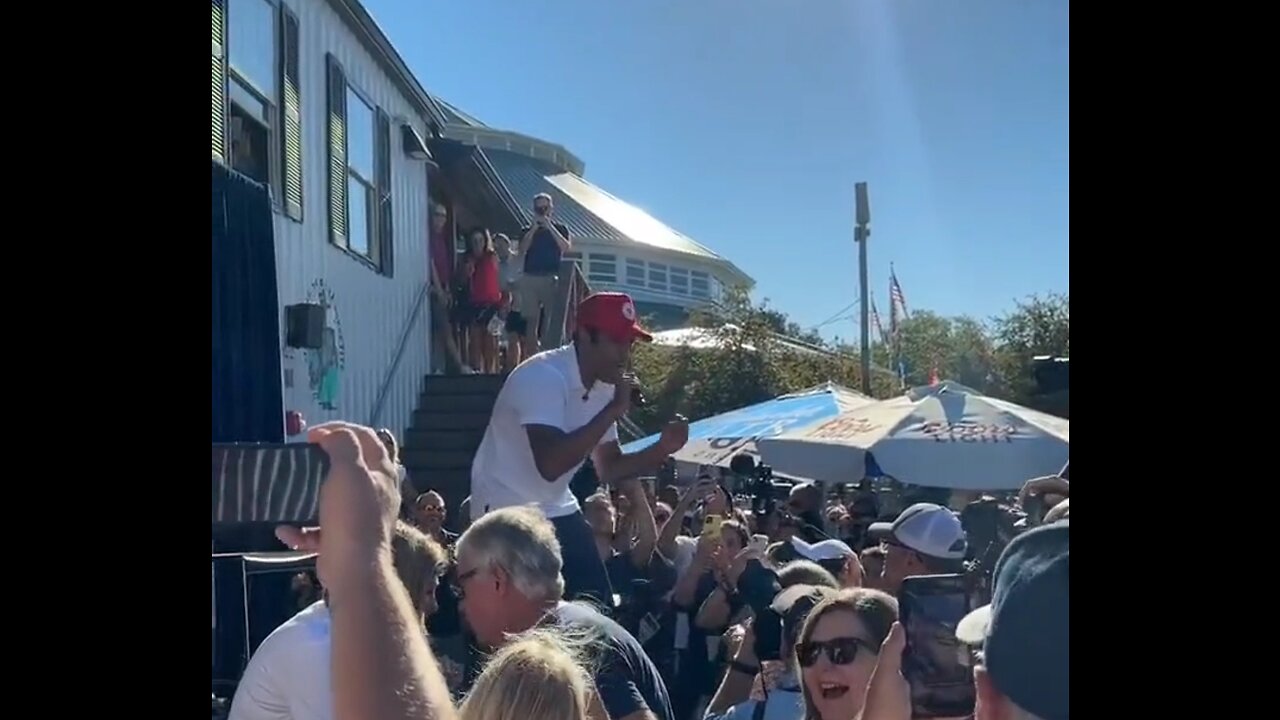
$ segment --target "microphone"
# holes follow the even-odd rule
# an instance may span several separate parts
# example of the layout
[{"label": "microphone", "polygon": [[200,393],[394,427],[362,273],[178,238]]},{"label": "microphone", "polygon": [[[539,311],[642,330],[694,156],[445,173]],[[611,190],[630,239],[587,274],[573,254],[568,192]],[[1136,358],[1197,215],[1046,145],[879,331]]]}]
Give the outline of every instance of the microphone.
[{"label": "microphone", "polygon": [[[633,407],[645,407],[647,404],[647,399],[643,393],[642,389],[637,385],[632,385],[630,393],[630,402]],[[591,389],[587,389],[582,396],[582,402],[588,401]]]}]

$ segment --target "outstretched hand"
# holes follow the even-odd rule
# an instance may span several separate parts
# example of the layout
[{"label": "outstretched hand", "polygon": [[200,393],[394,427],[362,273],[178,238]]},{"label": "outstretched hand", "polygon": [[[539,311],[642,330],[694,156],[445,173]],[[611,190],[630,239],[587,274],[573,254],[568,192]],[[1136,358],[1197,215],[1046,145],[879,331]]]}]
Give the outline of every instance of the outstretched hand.
[{"label": "outstretched hand", "polygon": [[910,720],[912,716],[912,704],[910,687],[902,673],[902,658],[905,647],[905,631],[900,623],[895,622],[880,649],[876,666],[871,675],[860,720]]},{"label": "outstretched hand", "polygon": [[400,502],[397,474],[385,447],[370,428],[343,422],[319,424],[308,431],[308,441],[319,445],[329,457],[330,469],[321,487],[319,505],[320,528],[278,527],[276,533],[278,538],[292,549],[319,553],[317,572],[322,584],[332,591],[360,574],[369,572],[379,560],[390,558],[390,545]]},{"label": "outstretched hand", "polygon": [[689,433],[689,427],[687,419],[677,414],[673,419],[667,422],[662,429],[657,443],[663,455],[671,455],[683,448],[688,441]]}]

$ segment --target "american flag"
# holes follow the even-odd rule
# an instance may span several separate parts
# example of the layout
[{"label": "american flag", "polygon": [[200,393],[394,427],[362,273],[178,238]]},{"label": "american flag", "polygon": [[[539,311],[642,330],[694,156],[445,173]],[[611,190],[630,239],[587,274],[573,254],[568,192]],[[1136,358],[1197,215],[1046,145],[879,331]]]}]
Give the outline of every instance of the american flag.
[{"label": "american flag", "polygon": [[905,301],[905,297],[895,273],[891,266],[890,290],[891,310],[893,305],[900,308],[903,318],[909,318],[909,313]]},{"label": "american flag", "polygon": [[889,339],[882,324],[881,319],[873,299],[870,300],[870,312],[873,323],[882,344],[888,345]]}]

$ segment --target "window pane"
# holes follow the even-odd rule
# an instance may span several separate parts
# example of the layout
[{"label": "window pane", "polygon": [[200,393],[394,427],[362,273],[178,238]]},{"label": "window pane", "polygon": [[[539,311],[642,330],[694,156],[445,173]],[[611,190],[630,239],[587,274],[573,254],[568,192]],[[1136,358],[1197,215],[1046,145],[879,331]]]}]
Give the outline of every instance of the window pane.
[{"label": "window pane", "polygon": [[276,102],[276,39],[274,6],[264,0],[229,0],[227,8],[229,65],[239,74],[249,80],[260,93],[272,101]]},{"label": "window pane", "polygon": [[348,248],[352,251],[368,257],[370,250],[370,188],[354,176],[348,175]]},{"label": "window pane", "polygon": [[706,273],[694,271],[691,276],[691,294],[697,297],[709,298],[709,278]]},{"label": "window pane", "polygon": [[258,120],[264,125],[270,124],[267,108],[261,100],[246,88],[237,79],[232,79],[229,83],[229,97],[231,102],[237,105],[248,115]]},{"label": "window pane", "polygon": [[644,288],[645,282],[645,265],[643,261],[628,259],[626,262],[626,284]]},{"label": "window pane", "polygon": [[366,180],[371,182],[374,178],[374,128],[375,124],[374,111],[359,95],[349,88],[347,94],[347,138],[348,166]]},{"label": "window pane", "polygon": [[667,289],[667,266],[662,264],[654,263],[649,263],[649,288],[664,291]]},{"label": "window pane", "polygon": [[670,271],[670,281],[671,291],[680,294],[688,294],[689,290],[689,279],[687,270],[673,267]]}]

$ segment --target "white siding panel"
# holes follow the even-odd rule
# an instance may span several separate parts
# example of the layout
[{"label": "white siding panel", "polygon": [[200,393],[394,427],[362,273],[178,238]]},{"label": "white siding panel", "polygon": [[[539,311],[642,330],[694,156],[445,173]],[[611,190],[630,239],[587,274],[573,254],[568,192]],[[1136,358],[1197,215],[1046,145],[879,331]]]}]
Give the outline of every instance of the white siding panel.
[{"label": "white siding panel", "polygon": [[[427,170],[423,163],[409,159],[403,152],[398,124],[408,120],[427,138],[426,124],[325,0],[286,0],[300,20],[303,118],[304,223],[298,224],[276,214],[276,242],[280,301],[282,306],[306,301],[330,303],[329,324],[337,344],[337,363],[330,353],[284,348],[285,409],[301,411],[311,425],[334,418],[368,423],[399,342],[409,324],[414,304],[427,278]],[[348,81],[393,117],[391,144],[395,247],[393,278],[384,277],[328,242],[326,126],[326,54],[333,53],[343,65]],[[430,311],[428,298],[411,325],[405,351],[393,379],[378,422],[400,435],[408,428],[430,360],[428,339]]]}]

